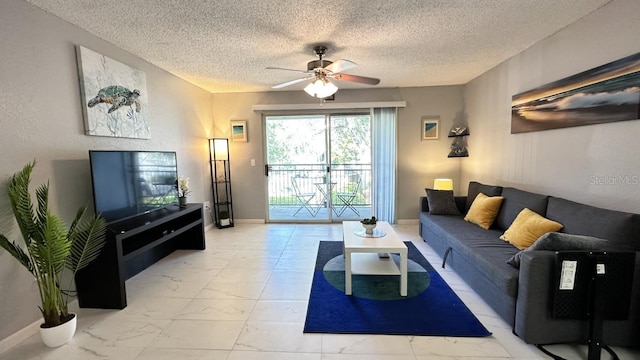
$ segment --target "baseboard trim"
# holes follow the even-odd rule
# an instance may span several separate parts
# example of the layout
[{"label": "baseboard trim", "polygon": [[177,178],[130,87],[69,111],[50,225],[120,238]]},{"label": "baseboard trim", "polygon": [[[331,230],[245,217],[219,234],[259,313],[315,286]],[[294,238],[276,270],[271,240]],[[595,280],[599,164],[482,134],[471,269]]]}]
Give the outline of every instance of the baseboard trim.
[{"label": "baseboard trim", "polygon": [[419,224],[419,219],[400,219],[396,221],[398,225],[415,225]]},{"label": "baseboard trim", "polygon": [[39,319],[30,324],[4,339],[0,340],[0,354],[1,354],[26,340],[30,337],[38,333],[40,325],[43,321],[40,317]]},{"label": "baseboard trim", "polygon": [[[40,326],[43,322],[43,318],[39,318],[39,319],[21,329],[17,331],[13,334],[4,339],[0,339],[0,355],[15,346],[21,343],[29,338],[34,335],[38,334]],[[78,312],[78,299],[74,299],[68,302],[68,306],[69,312]]]},{"label": "baseboard trim", "polygon": [[[234,219],[234,224],[264,224],[267,222],[263,219]],[[206,226],[205,227],[205,232],[211,230],[216,229],[216,227],[215,223],[213,223]]]},{"label": "baseboard trim", "polygon": [[265,219],[235,219],[234,221],[235,223],[244,224],[264,224],[266,223]]}]

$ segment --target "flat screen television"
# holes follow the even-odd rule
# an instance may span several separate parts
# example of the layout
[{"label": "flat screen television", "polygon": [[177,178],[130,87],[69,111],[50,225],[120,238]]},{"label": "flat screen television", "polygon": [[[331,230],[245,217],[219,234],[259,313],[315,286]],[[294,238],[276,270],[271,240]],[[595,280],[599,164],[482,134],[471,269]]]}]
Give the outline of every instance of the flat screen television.
[{"label": "flat screen television", "polygon": [[103,151],[91,150],[89,153],[93,191],[94,207],[96,214],[101,214],[108,223],[142,214],[178,203],[178,195],[176,186],[178,178],[176,152],[150,151]]}]

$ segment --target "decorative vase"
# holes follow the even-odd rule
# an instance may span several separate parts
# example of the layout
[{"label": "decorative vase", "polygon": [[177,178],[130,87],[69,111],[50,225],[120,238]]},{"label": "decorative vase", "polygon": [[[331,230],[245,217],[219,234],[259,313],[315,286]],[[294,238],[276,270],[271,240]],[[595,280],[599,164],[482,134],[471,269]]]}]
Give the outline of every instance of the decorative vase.
[{"label": "decorative vase", "polygon": [[70,314],[74,316],[71,319],[64,323],[54,327],[46,328],[40,327],[40,334],[43,341],[47,346],[52,347],[57,347],[61,346],[65,344],[72,339],[75,333],[77,325],[77,316],[74,312]]},{"label": "decorative vase", "polygon": [[179,197],[179,206],[182,207],[186,207],[187,205],[187,197]]},{"label": "decorative vase", "polygon": [[376,226],[376,224],[362,224],[362,225],[365,229],[365,233],[368,234],[373,234],[373,231]]}]

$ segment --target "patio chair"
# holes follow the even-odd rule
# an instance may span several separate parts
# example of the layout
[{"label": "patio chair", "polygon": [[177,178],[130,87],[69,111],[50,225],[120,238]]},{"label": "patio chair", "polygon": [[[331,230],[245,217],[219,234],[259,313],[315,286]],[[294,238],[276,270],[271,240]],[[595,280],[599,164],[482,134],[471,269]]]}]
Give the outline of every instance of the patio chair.
[{"label": "patio chair", "polygon": [[351,191],[343,192],[336,192],[335,194],[337,201],[333,208],[335,215],[339,217],[348,209],[352,210],[359,218],[360,214],[354,205],[354,201],[360,188],[361,184],[361,179],[358,175],[355,182],[350,182],[347,184],[352,185]]},{"label": "patio chair", "polygon": [[292,177],[291,180],[295,195],[301,205],[292,216],[296,216],[302,209],[306,209],[312,217],[316,216],[320,209],[320,207],[313,207],[310,202],[315,197],[316,193],[315,191],[311,192],[301,190],[300,184],[298,182],[299,178]]}]

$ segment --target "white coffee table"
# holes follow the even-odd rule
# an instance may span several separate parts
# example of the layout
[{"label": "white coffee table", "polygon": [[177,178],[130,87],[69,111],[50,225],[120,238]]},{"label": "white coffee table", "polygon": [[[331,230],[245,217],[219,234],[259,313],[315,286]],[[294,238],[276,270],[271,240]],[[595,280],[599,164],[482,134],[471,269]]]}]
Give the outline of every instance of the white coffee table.
[{"label": "white coffee table", "polygon": [[[407,262],[408,250],[405,244],[397,235],[391,226],[385,221],[377,221],[376,230],[386,233],[386,235],[381,237],[365,237],[357,235],[355,232],[364,229],[359,221],[345,221],[342,223],[343,229],[343,236],[345,263],[345,295],[352,295],[352,274],[363,275],[400,275],[400,296],[407,296]],[[391,257],[378,256],[387,253],[400,254],[400,269],[396,264]]]}]

